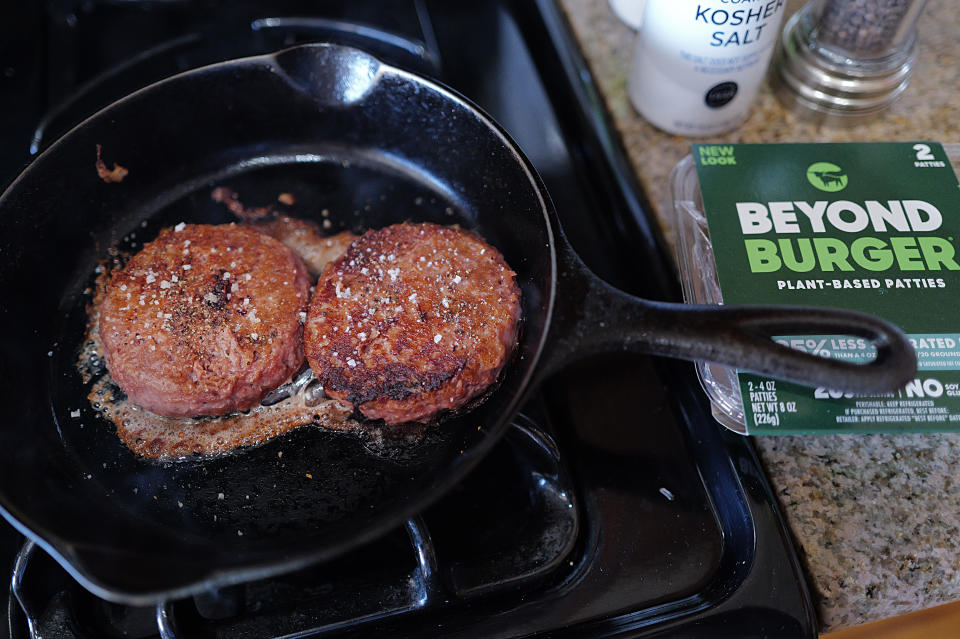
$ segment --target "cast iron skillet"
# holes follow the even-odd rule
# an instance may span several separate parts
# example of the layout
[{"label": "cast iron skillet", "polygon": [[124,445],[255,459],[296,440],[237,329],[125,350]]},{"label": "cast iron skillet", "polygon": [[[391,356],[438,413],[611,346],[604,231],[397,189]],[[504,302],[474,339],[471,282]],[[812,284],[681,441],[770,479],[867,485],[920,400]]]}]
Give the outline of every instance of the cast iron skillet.
[{"label": "cast iron skillet", "polygon": [[[785,378],[857,392],[891,391],[914,375],[915,357],[900,331],[883,321],[855,313],[812,309],[697,308],[638,300],[611,288],[586,271],[563,238],[548,197],[529,163],[493,122],[456,94],[347,47],[312,45],[198,69],[148,87],[95,114],[40,155],[0,199],[0,278],[4,421],[0,427],[0,503],[8,520],[44,547],[94,593],[119,602],[143,604],[300,567],[329,558],[385,532],[453,486],[502,435],[535,381],[574,355],[601,349],[634,349],[666,356],[723,362]],[[218,184],[234,188],[249,205],[272,203],[282,191],[295,194],[294,215],[329,221],[330,230],[373,228],[404,220],[457,223],[477,231],[503,252],[523,288],[523,329],[517,355],[485,403],[430,430],[423,442],[385,441],[374,431],[359,435],[304,428],[261,447],[214,459],[164,464],[136,459],[87,405],[86,390],[74,367],[95,267],[113,247],[131,249],[177,221],[223,223],[231,219],[208,195]],[[860,367],[811,357],[775,345],[767,336],[798,332],[868,336],[880,350],[875,363]],[[130,169],[122,183],[104,183],[93,169],[97,144],[106,159]]]}]

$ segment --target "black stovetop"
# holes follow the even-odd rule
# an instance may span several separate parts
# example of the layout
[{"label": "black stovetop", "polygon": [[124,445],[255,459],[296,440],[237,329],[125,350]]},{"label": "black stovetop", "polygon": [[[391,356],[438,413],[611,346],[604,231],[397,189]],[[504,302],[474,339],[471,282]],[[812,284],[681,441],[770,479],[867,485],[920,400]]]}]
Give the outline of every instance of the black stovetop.
[{"label": "black stovetop", "polygon": [[[444,499],[388,536],[329,564],[144,610],[101,601],[84,590],[56,563],[5,524],[0,524],[0,558],[13,574],[6,624],[0,624],[0,637],[57,637],[297,637],[357,635],[475,637],[563,636],[682,637],[815,637],[812,607],[790,541],[750,444],[714,423],[690,364],[635,355],[613,354],[583,361],[552,378],[489,458]],[[49,0],[45,3],[7,2],[0,10],[0,181],[4,186],[46,145],[100,107],[152,81],[210,62],[272,51],[300,42],[333,41],[361,47],[390,63],[431,76],[467,95],[502,124],[539,170],[573,246],[593,270],[613,284],[649,299],[677,299],[678,290],[643,198],[560,11],[549,1],[452,3],[411,0],[392,2],[220,2],[212,0]]]}]

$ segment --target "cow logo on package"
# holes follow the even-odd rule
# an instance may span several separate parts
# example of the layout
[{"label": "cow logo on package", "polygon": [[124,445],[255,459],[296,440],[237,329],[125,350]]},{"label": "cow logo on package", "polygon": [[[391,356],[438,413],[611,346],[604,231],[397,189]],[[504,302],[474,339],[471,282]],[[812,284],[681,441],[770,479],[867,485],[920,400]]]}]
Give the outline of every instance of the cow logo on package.
[{"label": "cow logo on package", "polygon": [[806,171],[806,176],[811,185],[822,191],[829,192],[837,192],[842,190],[848,185],[848,177],[842,168],[832,163],[826,162],[816,162],[808,167]]}]

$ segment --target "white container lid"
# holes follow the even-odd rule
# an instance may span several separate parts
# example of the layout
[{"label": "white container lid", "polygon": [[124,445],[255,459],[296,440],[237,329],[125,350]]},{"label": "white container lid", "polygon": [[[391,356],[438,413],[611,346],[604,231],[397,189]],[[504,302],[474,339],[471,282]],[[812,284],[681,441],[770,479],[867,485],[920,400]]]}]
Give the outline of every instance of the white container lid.
[{"label": "white container lid", "polygon": [[646,0],[609,0],[609,5],[616,16],[629,27],[635,31],[639,29],[642,24]]}]

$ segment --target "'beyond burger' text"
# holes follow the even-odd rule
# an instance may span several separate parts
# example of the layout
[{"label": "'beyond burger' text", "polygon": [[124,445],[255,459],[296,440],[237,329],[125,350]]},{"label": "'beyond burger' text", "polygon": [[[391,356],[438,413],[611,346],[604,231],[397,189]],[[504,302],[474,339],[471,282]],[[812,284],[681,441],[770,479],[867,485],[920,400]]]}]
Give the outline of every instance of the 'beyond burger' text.
[{"label": "'beyond burger' text", "polygon": [[[864,270],[875,272],[885,271],[895,267],[901,271],[921,271],[960,270],[960,266],[955,259],[955,248],[949,239],[935,235],[916,235],[937,231],[942,223],[942,214],[933,204],[919,200],[891,200],[884,203],[872,200],[861,203],[842,200],[833,202],[738,202],[735,206],[743,235],[779,234],[786,235],[811,234],[815,237],[744,238],[744,246],[751,271],[755,273],[771,273],[783,269],[804,274],[815,269],[825,272]],[[891,235],[884,237],[860,234],[869,229],[881,233],[914,233],[910,235]],[[837,232],[856,236],[849,239],[824,234]]]}]

